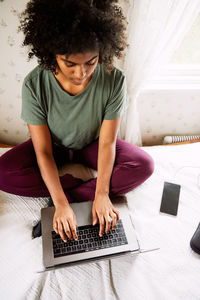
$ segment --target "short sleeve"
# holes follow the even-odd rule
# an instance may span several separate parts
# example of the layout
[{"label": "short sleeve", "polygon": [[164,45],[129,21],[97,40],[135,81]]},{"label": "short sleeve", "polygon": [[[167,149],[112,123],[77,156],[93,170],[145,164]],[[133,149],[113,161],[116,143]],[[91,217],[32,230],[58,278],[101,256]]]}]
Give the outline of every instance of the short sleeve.
[{"label": "short sleeve", "polygon": [[47,123],[46,118],[46,114],[39,100],[39,96],[38,98],[35,93],[31,90],[31,87],[26,84],[24,80],[22,88],[22,103],[21,118],[27,123],[34,125],[41,125]]},{"label": "short sleeve", "polygon": [[126,79],[125,75],[120,72],[120,76],[115,77],[115,81],[113,91],[107,103],[104,116],[104,119],[109,120],[117,119],[118,118],[123,114],[126,109],[128,105],[128,101],[127,88]]}]

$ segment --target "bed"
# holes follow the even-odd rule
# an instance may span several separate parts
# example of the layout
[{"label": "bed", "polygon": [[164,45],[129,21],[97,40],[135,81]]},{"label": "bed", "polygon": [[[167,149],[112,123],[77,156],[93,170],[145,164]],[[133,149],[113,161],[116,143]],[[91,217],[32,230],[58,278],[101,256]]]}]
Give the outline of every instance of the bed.
[{"label": "bed", "polygon": [[[41,238],[31,239],[32,226],[40,219],[40,209],[47,205],[48,198],[26,198],[13,195],[0,191],[0,235],[1,239],[0,256],[0,300],[33,299],[65,299],[74,300],[83,299],[108,300],[112,299],[157,300],[200,300],[200,256],[190,249],[190,240],[200,221],[200,160],[199,156],[200,150],[200,143],[193,143],[184,145],[143,147],[153,158],[155,162],[155,170],[153,175],[142,185],[127,194],[128,204],[142,253],[131,256],[112,259],[75,266],[62,268],[45,272],[38,272],[43,269],[42,260],[42,244]],[[177,216],[171,216],[159,212],[161,198],[164,181],[174,182],[181,185],[180,201]],[[95,172],[80,165],[69,165],[61,169],[59,173],[69,172],[86,180],[95,175]],[[6,152],[9,148],[0,148],[0,155]]]}]

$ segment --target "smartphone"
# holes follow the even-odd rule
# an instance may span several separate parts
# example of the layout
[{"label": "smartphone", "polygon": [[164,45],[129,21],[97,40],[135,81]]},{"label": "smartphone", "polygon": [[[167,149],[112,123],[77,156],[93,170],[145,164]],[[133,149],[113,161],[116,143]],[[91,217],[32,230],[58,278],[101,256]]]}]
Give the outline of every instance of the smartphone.
[{"label": "smartphone", "polygon": [[181,186],[180,185],[168,182],[164,182],[164,186],[163,191],[161,202],[160,211],[161,212],[176,216],[178,208],[180,191]]}]

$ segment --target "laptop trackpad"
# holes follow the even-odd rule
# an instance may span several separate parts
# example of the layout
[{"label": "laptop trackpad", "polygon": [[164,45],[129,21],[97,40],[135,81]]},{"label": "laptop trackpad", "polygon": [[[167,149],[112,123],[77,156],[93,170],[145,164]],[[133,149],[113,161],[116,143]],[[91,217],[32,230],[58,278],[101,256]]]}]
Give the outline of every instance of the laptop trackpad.
[{"label": "laptop trackpad", "polygon": [[70,205],[75,213],[78,226],[82,226],[92,224],[92,211],[93,201],[88,201],[86,202],[70,203]]}]

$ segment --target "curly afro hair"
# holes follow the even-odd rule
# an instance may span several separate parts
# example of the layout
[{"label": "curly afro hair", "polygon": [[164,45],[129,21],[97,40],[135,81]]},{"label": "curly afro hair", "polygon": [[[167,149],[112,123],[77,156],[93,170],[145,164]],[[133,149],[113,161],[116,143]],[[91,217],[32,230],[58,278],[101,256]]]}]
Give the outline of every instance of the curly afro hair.
[{"label": "curly afro hair", "polygon": [[66,55],[66,57],[72,54],[83,53],[89,51],[98,51],[99,55],[99,63],[104,65],[106,72],[110,73],[113,69],[114,57],[120,58],[123,56],[122,53],[128,45],[126,31],[128,22],[123,14],[121,7],[117,4],[118,0],[30,0],[27,5],[25,10],[20,14],[20,25],[17,30],[23,31],[25,37],[22,46],[29,46],[28,56],[29,60],[35,55],[38,60],[38,64],[48,70],[55,72],[57,64],[56,59],[56,54]]}]

